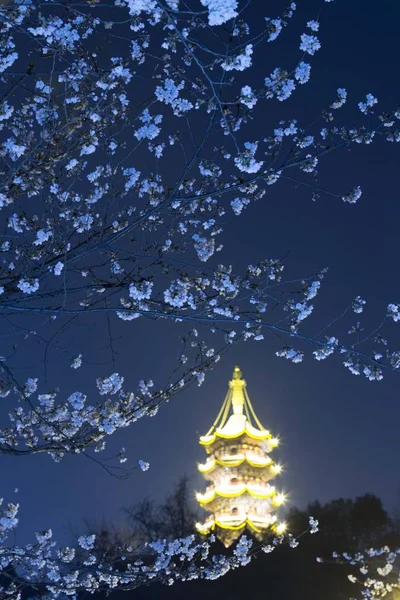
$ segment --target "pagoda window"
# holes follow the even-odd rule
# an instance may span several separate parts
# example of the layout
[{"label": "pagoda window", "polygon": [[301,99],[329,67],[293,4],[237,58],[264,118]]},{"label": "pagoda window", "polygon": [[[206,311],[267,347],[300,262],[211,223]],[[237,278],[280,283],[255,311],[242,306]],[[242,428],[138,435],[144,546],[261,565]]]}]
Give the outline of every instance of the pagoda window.
[{"label": "pagoda window", "polygon": [[236,455],[237,453],[237,447],[231,447],[230,451],[231,455]]},{"label": "pagoda window", "polygon": [[238,482],[238,478],[236,477],[232,477],[234,478],[231,478],[230,482],[232,485],[236,485]]},{"label": "pagoda window", "polygon": [[235,516],[239,514],[239,511],[237,507],[234,507],[233,509],[232,507],[231,514]]}]

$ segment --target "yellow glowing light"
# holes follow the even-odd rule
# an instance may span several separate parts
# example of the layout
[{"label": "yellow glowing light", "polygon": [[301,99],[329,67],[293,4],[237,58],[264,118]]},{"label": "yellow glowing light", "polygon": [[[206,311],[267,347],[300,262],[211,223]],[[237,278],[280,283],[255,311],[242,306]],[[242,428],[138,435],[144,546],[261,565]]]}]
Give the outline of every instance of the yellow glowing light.
[{"label": "yellow glowing light", "polygon": [[218,527],[222,529],[236,531],[240,530],[246,527],[246,525],[256,532],[256,533],[260,533],[265,530],[270,528],[271,524],[270,522],[266,524],[258,523],[257,525],[251,520],[247,518],[240,523],[235,525],[220,521],[216,519],[203,524],[199,523],[196,523],[196,528],[201,534],[206,534]]},{"label": "yellow glowing light", "polygon": [[213,500],[215,496],[215,491],[213,490],[209,490],[203,494],[201,493],[196,493],[196,500],[199,502],[205,503],[209,502]]},{"label": "yellow glowing light", "polygon": [[207,436],[201,436],[199,442],[202,445],[208,446],[214,443],[217,438],[228,439],[233,439],[241,437],[242,435],[246,435],[251,438],[257,440],[262,440],[269,439],[271,435],[268,430],[261,431],[258,433],[249,431],[247,427],[239,431],[231,434],[223,433],[221,429],[218,429],[214,434]]},{"label": "yellow glowing light", "polygon": [[284,522],[277,524],[276,528],[276,532],[278,535],[282,535],[286,530],[287,528],[287,524]]},{"label": "yellow glowing light", "polygon": [[271,446],[275,447],[279,445],[279,439],[277,438],[271,438],[270,441]]},{"label": "yellow glowing light", "polygon": [[208,491],[204,494],[196,493],[196,500],[201,504],[206,504],[214,500],[215,496],[218,496],[228,498],[235,498],[247,493],[251,496],[260,499],[267,499],[274,495],[276,491],[274,486],[269,486],[264,490],[258,486],[255,486],[243,484],[237,484],[233,486],[222,486]]},{"label": "yellow glowing light", "polygon": [[206,524],[196,523],[195,528],[196,526],[197,531],[198,531],[203,534],[207,534],[214,526],[214,521],[211,525],[207,526]]},{"label": "yellow glowing light", "polygon": [[273,502],[275,506],[280,506],[286,501],[286,497],[284,494],[280,493],[274,496]]},{"label": "yellow glowing light", "polygon": [[215,467],[216,463],[215,459],[210,459],[212,460],[208,460],[206,463],[198,465],[198,470],[202,473],[206,473],[212,471]]},{"label": "yellow glowing light", "polygon": [[239,466],[245,462],[251,466],[257,468],[263,468],[269,465],[273,461],[269,458],[261,458],[255,455],[248,457],[241,454],[236,459],[229,456],[226,456],[220,459],[212,459],[203,464],[198,464],[198,470],[202,473],[208,473],[212,471],[217,466],[231,467],[235,467]]},{"label": "yellow glowing light", "polygon": [[281,465],[277,464],[273,464],[275,465],[272,465],[271,469],[273,472],[273,473],[277,474],[281,473],[282,469]]}]

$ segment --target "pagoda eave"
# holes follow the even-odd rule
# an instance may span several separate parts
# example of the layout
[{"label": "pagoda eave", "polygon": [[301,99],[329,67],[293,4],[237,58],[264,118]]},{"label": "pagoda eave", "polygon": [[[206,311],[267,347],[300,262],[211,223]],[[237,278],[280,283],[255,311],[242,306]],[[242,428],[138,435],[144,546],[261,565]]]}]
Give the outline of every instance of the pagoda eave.
[{"label": "pagoda eave", "polygon": [[266,532],[271,529],[276,519],[273,519],[267,524],[260,522],[257,523],[250,519],[246,519],[238,524],[234,524],[225,522],[218,520],[213,519],[212,521],[201,524],[200,523],[196,524],[196,529],[201,533],[209,533],[217,527],[222,529],[236,531],[244,529],[246,526],[248,527],[257,533],[262,533]]},{"label": "pagoda eave", "polygon": [[229,433],[215,432],[214,434],[207,436],[200,436],[199,443],[204,446],[209,446],[213,444],[219,439],[230,440],[239,439],[243,436],[247,436],[249,438],[253,440],[266,440],[272,438],[272,434],[266,430],[263,432],[258,433],[252,432],[247,429],[244,429],[240,431],[230,434]]},{"label": "pagoda eave", "polygon": [[245,494],[247,494],[252,497],[264,500],[272,497],[277,494],[277,490],[273,486],[269,489],[265,491],[256,490],[247,485],[243,485],[236,491],[231,491],[215,488],[210,493],[202,494],[196,494],[196,498],[200,505],[208,504],[213,501],[216,496],[224,498],[236,498],[240,497]]},{"label": "pagoda eave", "polygon": [[[198,464],[198,470],[204,475],[212,472],[219,467],[230,467],[228,468],[238,467],[242,465],[257,469],[265,469],[269,468],[273,469],[274,465],[273,461],[269,457],[255,461],[245,456],[245,457],[232,460],[230,457],[223,459],[215,458],[210,460],[203,464]],[[273,475],[277,474],[273,471],[272,471]]]}]

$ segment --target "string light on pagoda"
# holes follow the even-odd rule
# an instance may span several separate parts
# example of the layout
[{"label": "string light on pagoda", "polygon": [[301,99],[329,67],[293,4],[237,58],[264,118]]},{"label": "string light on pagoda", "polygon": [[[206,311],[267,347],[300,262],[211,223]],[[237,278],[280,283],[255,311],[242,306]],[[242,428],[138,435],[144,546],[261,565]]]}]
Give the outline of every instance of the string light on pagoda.
[{"label": "string light on pagoda", "polygon": [[283,493],[279,493],[275,495],[273,501],[274,505],[278,507],[284,504],[287,498],[286,497]]},{"label": "string light on pagoda", "polygon": [[286,532],[287,528],[287,524],[285,522],[281,522],[276,525],[275,530],[278,535],[282,535]]},{"label": "string light on pagoda", "polygon": [[278,464],[275,464],[271,466],[271,469],[275,475],[280,474],[282,471],[282,466]]},{"label": "string light on pagoda", "polygon": [[202,508],[209,513],[204,523],[197,523],[196,528],[202,534],[206,535],[212,531],[227,547],[240,536],[245,528],[249,529],[254,536],[261,539],[270,532],[280,533],[286,526],[278,521],[274,511],[285,502],[286,496],[269,483],[275,476],[281,473],[282,467],[273,461],[270,454],[279,443],[279,439],[263,426],[256,415],[247,392],[247,387],[239,367],[235,367],[226,397],[216,420],[206,435],[200,438],[200,443],[205,449],[208,455],[206,462],[198,465],[198,469],[209,484],[203,493],[197,493],[196,498]]}]

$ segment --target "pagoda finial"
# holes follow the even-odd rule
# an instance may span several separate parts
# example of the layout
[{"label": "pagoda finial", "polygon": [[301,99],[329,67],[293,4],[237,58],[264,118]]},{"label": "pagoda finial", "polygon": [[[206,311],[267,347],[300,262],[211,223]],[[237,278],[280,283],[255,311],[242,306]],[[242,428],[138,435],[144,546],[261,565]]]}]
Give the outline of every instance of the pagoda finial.
[{"label": "pagoda finial", "polygon": [[234,379],[240,379],[242,378],[242,374],[241,370],[239,366],[235,366],[232,377]]},{"label": "pagoda finial", "polygon": [[232,394],[231,402],[232,400],[233,413],[239,415],[243,414],[243,409],[245,400],[244,395],[244,389],[246,385],[246,381],[242,377],[242,373],[239,367],[235,366],[233,373],[232,380],[228,383]]}]

